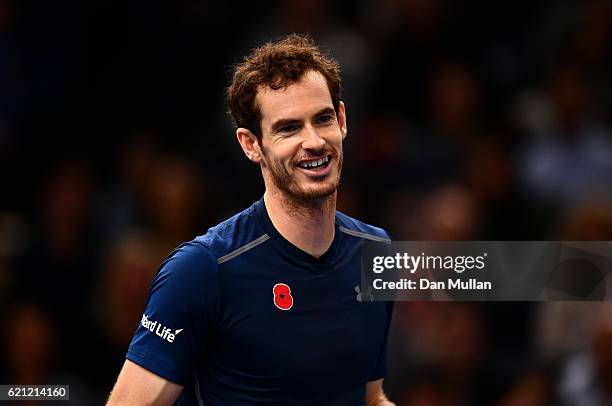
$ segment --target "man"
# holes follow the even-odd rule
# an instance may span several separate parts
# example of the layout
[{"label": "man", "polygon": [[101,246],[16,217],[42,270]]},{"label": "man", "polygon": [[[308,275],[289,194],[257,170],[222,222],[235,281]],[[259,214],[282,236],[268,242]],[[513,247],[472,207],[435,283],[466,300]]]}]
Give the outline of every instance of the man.
[{"label": "man", "polygon": [[170,404],[178,398],[178,404],[235,405],[393,405],[383,394],[382,383],[386,368],[386,342],[391,314],[391,303],[359,301],[360,247],[364,240],[389,241],[387,233],[335,211],[343,156],[342,143],[347,133],[345,106],[339,99],[340,85],[339,64],[322,54],[310,39],[292,34],[276,43],[269,43],[253,51],[236,69],[228,93],[229,109],[237,125],[236,136],[247,158],[260,165],[266,189],[261,201],[175,250],[164,263],[153,282],[142,321],[129,348],[126,361],[108,403],[113,404]]}]

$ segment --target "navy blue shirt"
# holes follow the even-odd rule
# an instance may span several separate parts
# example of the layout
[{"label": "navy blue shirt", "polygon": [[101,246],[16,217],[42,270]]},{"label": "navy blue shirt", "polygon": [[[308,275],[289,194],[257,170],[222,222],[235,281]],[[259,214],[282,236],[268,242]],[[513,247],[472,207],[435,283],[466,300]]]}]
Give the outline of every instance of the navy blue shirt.
[{"label": "navy blue shirt", "polygon": [[386,343],[393,303],[358,301],[357,296],[361,275],[361,245],[364,240],[389,241],[389,236],[384,230],[367,225],[337,211],[334,239],[328,251],[317,259],[288,242],[273,226],[262,199],[249,208],[211,229],[204,235],[178,247],[163,264],[152,283],[143,316],[127,353],[129,360],[164,378],[184,386],[178,404],[231,405],[364,405],[365,383],[384,377],[386,370]]}]

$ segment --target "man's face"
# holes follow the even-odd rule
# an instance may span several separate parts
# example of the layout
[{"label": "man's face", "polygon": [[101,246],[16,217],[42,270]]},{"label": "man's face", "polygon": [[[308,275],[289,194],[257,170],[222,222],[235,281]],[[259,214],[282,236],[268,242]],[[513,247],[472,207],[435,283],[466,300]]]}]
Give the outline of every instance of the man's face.
[{"label": "man's face", "polygon": [[342,141],[346,133],[346,121],[344,107],[342,103],[336,116],[325,78],[318,72],[308,71],[300,81],[289,85],[286,89],[273,90],[269,88],[260,88],[256,98],[262,112],[262,139],[261,143],[262,157],[261,165],[263,173],[280,191],[293,200],[308,202],[329,196],[335,192],[339,184],[343,158]]}]

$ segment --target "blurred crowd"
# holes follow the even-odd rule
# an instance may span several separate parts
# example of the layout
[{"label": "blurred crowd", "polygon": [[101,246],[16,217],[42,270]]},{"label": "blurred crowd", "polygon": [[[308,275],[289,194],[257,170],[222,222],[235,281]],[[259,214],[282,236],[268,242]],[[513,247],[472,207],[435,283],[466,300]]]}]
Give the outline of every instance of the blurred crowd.
[{"label": "blurred crowd", "polygon": [[[222,99],[232,66],[252,47],[290,32],[309,33],[338,59],[343,69],[343,98],[347,106],[349,134],[345,142],[345,168],[339,198],[340,211],[385,228],[398,240],[612,240],[612,3],[606,0],[513,2],[465,2],[449,0],[327,0],[254,2],[187,0],[163,2],[137,0],[96,2],[0,0],[0,327],[0,384],[70,384],[73,404],[101,403],[113,384],[143,309],[150,280],[167,254],[179,243],[190,239],[257,200],[263,192],[259,171],[242,156]],[[398,302],[390,342],[390,369],[385,388],[397,405],[612,405],[612,303],[560,302],[470,303]]]}]

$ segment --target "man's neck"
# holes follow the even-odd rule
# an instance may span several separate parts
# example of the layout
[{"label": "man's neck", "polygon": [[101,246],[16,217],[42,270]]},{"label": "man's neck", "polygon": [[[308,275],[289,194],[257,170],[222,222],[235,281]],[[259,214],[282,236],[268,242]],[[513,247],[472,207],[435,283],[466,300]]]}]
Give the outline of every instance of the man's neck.
[{"label": "man's neck", "polygon": [[329,248],[333,242],[335,231],[335,220],[336,192],[326,198],[309,205],[301,204],[288,198],[279,191],[271,192],[267,190],[264,195],[264,201],[269,216],[274,227],[284,238],[297,247],[316,258],[321,257]]}]

